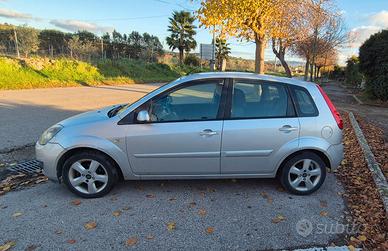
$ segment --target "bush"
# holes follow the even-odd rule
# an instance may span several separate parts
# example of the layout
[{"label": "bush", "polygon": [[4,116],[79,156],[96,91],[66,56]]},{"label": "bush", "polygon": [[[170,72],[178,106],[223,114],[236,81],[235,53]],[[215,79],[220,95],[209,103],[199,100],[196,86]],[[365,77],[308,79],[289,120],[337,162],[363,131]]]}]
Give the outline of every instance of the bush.
[{"label": "bush", "polygon": [[90,81],[101,80],[103,76],[99,73],[97,68],[85,62],[69,59],[61,58],[63,59],[52,60],[50,64],[46,64],[40,72],[42,74],[48,78],[66,82],[67,81],[86,82]]},{"label": "bush", "polygon": [[366,91],[369,96],[380,99],[384,101],[388,101],[388,64],[384,64],[376,69],[382,73],[377,75],[366,79],[366,83],[367,83],[366,87]]},{"label": "bush", "polygon": [[347,63],[345,70],[345,84],[349,86],[356,87],[360,87],[361,84],[363,79],[363,75],[360,73],[359,68],[359,61],[358,57],[354,56],[352,56],[352,57],[348,59],[346,63]]},{"label": "bush", "polygon": [[343,80],[345,75],[345,71],[344,68],[338,65],[335,65],[333,71],[330,72],[329,77],[330,79]]},{"label": "bush", "polygon": [[360,66],[360,70],[364,73],[366,80],[366,88],[369,94],[376,98],[380,99],[384,101],[388,100],[388,34],[388,30],[384,30],[380,32],[373,35],[367,40],[362,45],[359,50]]},{"label": "bush", "polygon": [[200,66],[200,59],[196,56],[192,54],[188,54],[185,58],[184,60],[184,64],[186,65],[193,66]]}]

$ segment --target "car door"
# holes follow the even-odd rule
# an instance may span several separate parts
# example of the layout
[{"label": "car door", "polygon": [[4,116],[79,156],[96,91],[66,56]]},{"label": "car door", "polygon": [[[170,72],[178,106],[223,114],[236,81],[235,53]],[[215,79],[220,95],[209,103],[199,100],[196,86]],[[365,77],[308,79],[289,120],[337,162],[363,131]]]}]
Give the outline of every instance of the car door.
[{"label": "car door", "polygon": [[221,155],[221,174],[252,174],[269,175],[273,173],[281,155],[291,146],[297,147],[299,134],[299,120],[295,115],[295,111],[286,85],[280,83],[257,80],[235,79],[229,89],[228,103],[229,103],[227,118],[224,122]]},{"label": "car door", "polygon": [[150,121],[146,123],[137,123],[135,118],[134,124],[128,126],[126,139],[128,156],[132,168],[135,173],[141,175],[197,175],[220,174],[220,155],[222,128],[223,123],[222,118],[223,112],[220,106],[224,85],[224,81],[219,79],[210,79],[206,80],[184,83],[153,98],[134,111],[134,119],[138,111],[146,109],[150,116]]}]

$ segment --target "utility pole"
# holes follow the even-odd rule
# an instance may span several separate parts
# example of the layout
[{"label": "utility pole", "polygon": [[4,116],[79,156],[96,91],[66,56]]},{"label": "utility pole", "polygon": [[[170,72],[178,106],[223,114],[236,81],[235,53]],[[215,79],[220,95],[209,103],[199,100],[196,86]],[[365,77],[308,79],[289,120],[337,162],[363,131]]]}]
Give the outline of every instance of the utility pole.
[{"label": "utility pole", "polygon": [[15,28],[13,29],[14,31],[14,33],[15,47],[18,59],[19,57],[20,59],[20,56],[18,44],[17,33]]},{"label": "utility pole", "polygon": [[210,63],[210,67],[211,71],[215,71],[215,28],[214,26],[213,33],[212,49],[212,58]]},{"label": "utility pole", "polygon": [[101,58],[104,59],[104,46],[103,39],[101,36]]},{"label": "utility pole", "polygon": [[49,46],[49,50],[51,58],[53,58],[53,46],[51,43]]}]

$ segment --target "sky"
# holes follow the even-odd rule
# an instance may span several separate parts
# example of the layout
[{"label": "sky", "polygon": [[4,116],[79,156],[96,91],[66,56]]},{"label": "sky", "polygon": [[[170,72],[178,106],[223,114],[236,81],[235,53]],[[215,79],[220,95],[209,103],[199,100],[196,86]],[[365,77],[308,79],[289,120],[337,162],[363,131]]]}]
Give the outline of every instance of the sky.
[{"label": "sky", "polygon": [[[79,30],[88,30],[100,35],[104,32],[110,32],[114,29],[122,33],[128,33],[132,31],[145,32],[158,36],[165,48],[169,49],[164,40],[170,34],[167,32],[168,18],[174,10],[180,10],[193,11],[199,8],[200,0],[71,0],[0,0],[0,23],[8,23],[18,25],[26,25],[42,29],[58,29],[63,31],[72,32]],[[343,64],[350,55],[357,55],[359,45],[372,34],[382,29],[388,29],[388,0],[335,0],[338,8],[343,14],[345,25],[352,39],[352,43],[340,49],[339,58],[339,63]],[[232,56],[254,59],[255,46],[253,42],[240,41],[236,39],[229,39]],[[212,37],[209,31],[203,28],[198,28],[196,38],[198,43],[211,43]],[[265,53],[266,60],[273,60],[275,57],[268,46]],[[289,60],[303,61],[292,55],[288,55]],[[195,51],[199,52],[199,45]]]}]

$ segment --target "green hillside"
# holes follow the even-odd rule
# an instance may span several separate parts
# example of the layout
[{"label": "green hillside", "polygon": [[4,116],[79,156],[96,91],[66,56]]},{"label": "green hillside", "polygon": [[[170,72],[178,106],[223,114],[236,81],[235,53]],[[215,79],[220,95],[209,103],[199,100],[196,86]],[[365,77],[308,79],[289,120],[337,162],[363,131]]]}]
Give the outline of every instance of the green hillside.
[{"label": "green hillside", "polygon": [[0,57],[0,89],[19,89],[36,88],[59,87],[86,85],[119,84],[139,83],[150,82],[163,82],[172,80],[191,72],[197,72],[201,69],[184,66],[171,66],[166,64],[154,63],[147,63],[143,61],[139,61],[126,59],[114,60],[104,60],[98,61],[93,64],[66,58],[54,59],[35,57],[24,59],[19,59],[4,57]]}]

